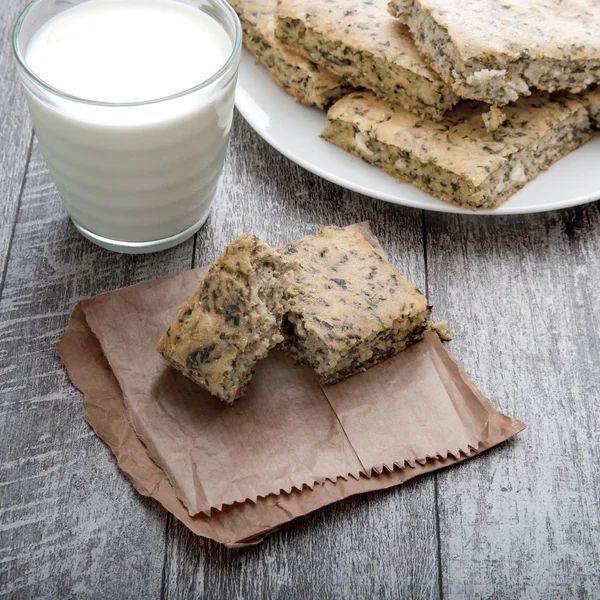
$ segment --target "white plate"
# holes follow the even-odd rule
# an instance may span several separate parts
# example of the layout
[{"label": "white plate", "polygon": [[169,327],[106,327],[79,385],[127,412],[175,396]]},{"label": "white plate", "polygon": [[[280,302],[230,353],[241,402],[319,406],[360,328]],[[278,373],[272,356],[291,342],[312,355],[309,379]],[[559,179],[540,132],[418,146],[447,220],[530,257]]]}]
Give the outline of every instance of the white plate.
[{"label": "white plate", "polygon": [[242,58],[236,95],[236,106],[253,129],[275,149],[302,167],[336,184],[371,197],[406,206],[442,212],[473,214],[516,214],[548,211],[585,203],[600,199],[600,135],[582,147],[556,163],[495,210],[481,210],[474,212],[437,199],[406,183],[398,183],[390,176],[319,137],[326,121],[325,112],[300,105],[273,82],[264,68],[255,64],[250,54],[244,50]]}]

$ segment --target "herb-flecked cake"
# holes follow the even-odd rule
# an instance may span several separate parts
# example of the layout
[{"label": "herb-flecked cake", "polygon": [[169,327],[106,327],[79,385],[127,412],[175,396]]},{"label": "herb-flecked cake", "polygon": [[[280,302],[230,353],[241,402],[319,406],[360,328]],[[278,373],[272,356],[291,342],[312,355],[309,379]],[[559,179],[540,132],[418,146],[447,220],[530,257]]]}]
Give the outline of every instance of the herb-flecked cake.
[{"label": "herb-flecked cake", "polygon": [[417,50],[406,28],[387,13],[387,0],[328,0],[317,2],[310,0],[279,0],[275,10],[276,20],[276,35],[283,42],[307,58],[325,67],[358,87],[364,87],[419,114],[438,119],[458,101],[450,87],[425,62]]},{"label": "herb-flecked cake", "polygon": [[442,123],[421,118],[368,92],[350,94],[331,107],[322,137],[375,165],[400,180],[408,182],[437,197],[471,209],[497,207],[525,184],[557,160],[589,140],[594,134],[588,113],[589,101],[582,97],[536,93],[504,108],[505,121],[493,132],[487,131],[481,115],[481,104],[473,101],[464,101],[447,113]]},{"label": "herb-flecked cake", "polygon": [[363,235],[351,228],[327,227],[317,235],[304,237],[282,248],[280,252],[298,262],[301,268],[291,275],[294,284],[287,315],[284,321],[285,349],[296,358],[312,367],[322,383],[331,384],[376,364],[397,353],[421,339],[427,327],[431,309],[423,295],[376,252]]},{"label": "herb-flecked cake", "polygon": [[231,0],[230,3],[239,16],[242,26],[244,47],[255,57],[256,61],[266,67],[272,79],[299,102],[306,105],[313,105],[323,109],[351,91],[351,86],[332,73],[313,63],[288,48],[274,36],[274,8],[276,0]]},{"label": "herb-flecked cake", "polygon": [[212,266],[196,291],[179,312],[175,320],[159,341],[157,348],[166,361],[190,379],[229,405],[242,395],[252,375],[255,363],[266,356],[268,350],[283,341],[281,327],[288,287],[288,276],[297,266],[251,234],[245,233],[230,244]]},{"label": "herb-flecked cake", "polygon": [[552,92],[559,90],[580,92],[592,83],[600,81],[600,2],[596,0],[462,0],[456,3],[445,0],[390,0],[390,11],[408,26],[417,46],[429,62],[459,96],[501,105],[514,101],[520,96],[528,95],[531,87]]}]

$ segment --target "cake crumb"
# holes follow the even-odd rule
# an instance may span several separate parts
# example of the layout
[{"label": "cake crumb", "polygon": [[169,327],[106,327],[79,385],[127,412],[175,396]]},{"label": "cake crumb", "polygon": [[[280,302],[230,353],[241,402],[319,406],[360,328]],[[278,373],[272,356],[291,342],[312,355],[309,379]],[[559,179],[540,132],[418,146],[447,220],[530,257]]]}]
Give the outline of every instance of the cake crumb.
[{"label": "cake crumb", "polygon": [[487,131],[492,132],[496,131],[507,119],[506,115],[497,105],[491,105],[489,112],[483,112],[482,117]]},{"label": "cake crumb", "polygon": [[438,334],[438,335],[442,341],[451,341],[453,336],[453,332],[449,327],[447,321],[438,321],[440,322],[430,323],[429,325],[429,329],[434,332]]}]

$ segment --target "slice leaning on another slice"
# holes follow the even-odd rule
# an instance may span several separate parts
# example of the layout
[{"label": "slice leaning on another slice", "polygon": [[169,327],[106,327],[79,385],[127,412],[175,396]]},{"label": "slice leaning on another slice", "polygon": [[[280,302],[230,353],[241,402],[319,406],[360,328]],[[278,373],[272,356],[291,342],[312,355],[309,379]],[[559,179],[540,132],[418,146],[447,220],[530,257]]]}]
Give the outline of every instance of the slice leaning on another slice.
[{"label": "slice leaning on another slice", "polygon": [[461,206],[472,209],[496,207],[557,160],[589,140],[594,134],[588,113],[589,100],[584,97],[536,93],[502,109],[507,119],[494,132],[487,131],[481,116],[481,104],[473,101],[464,101],[448,112],[441,123],[421,118],[398,106],[382,100],[367,91],[348,95],[330,108],[322,137],[373,164],[400,180],[408,182],[433,195]]},{"label": "slice leaning on another slice", "polygon": [[159,341],[157,349],[169,364],[229,405],[242,395],[252,376],[255,363],[266,356],[268,350],[283,341],[281,327],[288,287],[288,275],[298,266],[250,234],[246,232],[229,245],[213,265],[196,291],[179,312],[175,320]]},{"label": "slice leaning on another slice", "polygon": [[387,359],[421,339],[427,327],[431,309],[423,295],[376,252],[364,236],[352,228],[327,227],[317,235],[304,237],[283,247],[281,252],[299,263],[300,269],[291,274],[292,288],[288,314],[284,321],[285,342],[283,346],[290,354],[313,368],[322,383],[334,383]]},{"label": "slice leaning on another slice", "polygon": [[368,88],[383,97],[399,104],[420,115],[426,115],[434,119],[441,119],[445,111],[452,107],[458,100],[451,88],[425,62],[419,53],[406,28],[387,13],[387,0],[329,0],[325,2],[316,2],[312,0],[279,0],[275,12],[277,37],[302,55],[346,79],[355,86]]},{"label": "slice leaning on another slice", "polygon": [[352,90],[351,86],[332,73],[317,65],[291,50],[275,37],[274,31],[275,27],[273,12],[276,0],[231,0],[230,3],[239,16],[242,26],[244,47],[255,57],[257,62],[266,67],[273,80],[300,103],[323,109]]}]

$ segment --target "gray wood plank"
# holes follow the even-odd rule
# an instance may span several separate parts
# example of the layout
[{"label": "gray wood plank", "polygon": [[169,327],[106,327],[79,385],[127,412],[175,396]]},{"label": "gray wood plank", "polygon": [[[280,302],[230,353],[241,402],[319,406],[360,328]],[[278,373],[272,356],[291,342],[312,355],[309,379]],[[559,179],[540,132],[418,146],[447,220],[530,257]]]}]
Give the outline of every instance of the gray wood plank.
[{"label": "gray wood plank", "polygon": [[597,287],[600,277],[600,214],[596,204],[560,212],[511,218],[427,215],[427,246],[429,291],[441,314],[447,315],[456,335],[450,347],[481,388],[501,410],[522,418],[530,427],[517,439],[483,457],[438,475],[443,592],[446,598],[600,598],[600,446],[598,442],[600,389],[600,304]]},{"label": "gray wood plank", "polygon": [[11,250],[0,309],[0,415],[0,598],[148,598],[160,596],[167,513],[155,503],[138,496],[119,470],[111,454],[83,420],[82,396],[72,387],[56,355],[55,344],[77,299],[191,267],[193,240],[165,253],[135,257],[112,254],[97,248],[81,237],[69,222],[36,145],[33,152]]},{"label": "gray wood plank", "polygon": [[11,36],[13,26],[21,9],[27,4],[27,0],[0,1],[0,39],[4,41],[0,46],[0,119],[0,130],[2,134],[2,144],[0,144],[0,294],[1,294],[9,248],[17,215],[20,196],[27,166],[27,159],[32,139],[32,128],[28,115],[24,95],[21,90],[12,58]]},{"label": "gray wood plank", "polygon": [[[165,598],[219,598],[390,598],[409,597],[438,598],[438,571],[433,478],[425,478],[400,488],[351,499],[324,509],[285,526],[257,547],[233,551],[194,537],[174,520],[170,520],[167,561],[165,568]],[[228,242],[243,231],[251,231],[272,244],[281,244],[330,224],[347,225],[357,221],[370,220],[394,264],[418,285],[424,288],[425,280],[422,238],[422,217],[420,212],[393,206],[351,193],[307,173],[277,153],[258,137],[238,115],[220,190],[212,217],[198,237],[196,247],[196,264],[205,264],[211,261]]]}]

